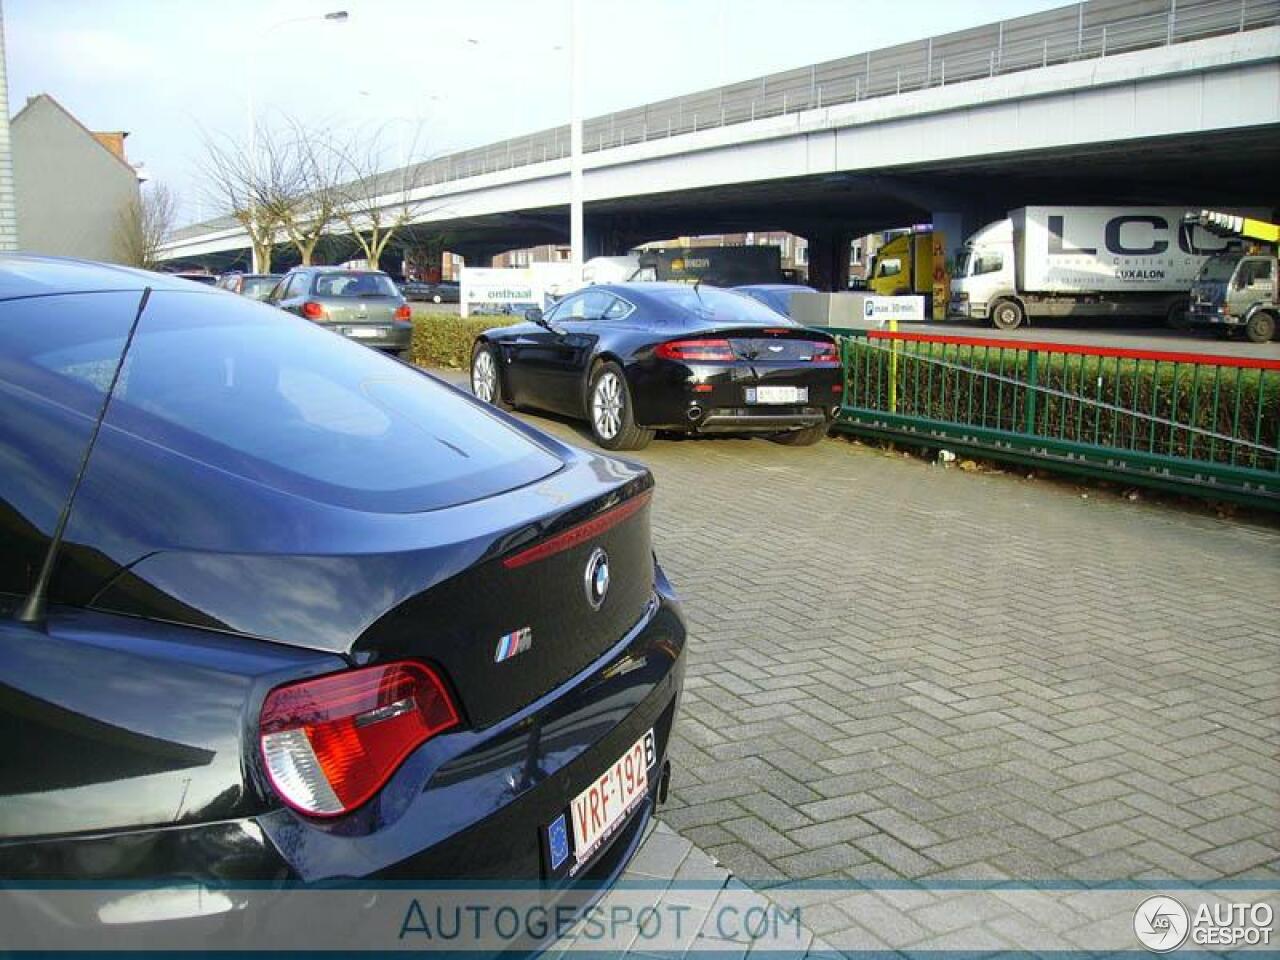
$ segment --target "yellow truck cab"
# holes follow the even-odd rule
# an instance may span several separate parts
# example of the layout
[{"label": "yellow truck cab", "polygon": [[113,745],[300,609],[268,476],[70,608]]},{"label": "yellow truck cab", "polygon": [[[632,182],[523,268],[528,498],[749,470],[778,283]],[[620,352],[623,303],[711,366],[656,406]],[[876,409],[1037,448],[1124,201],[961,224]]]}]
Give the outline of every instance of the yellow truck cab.
[{"label": "yellow truck cab", "polygon": [[916,294],[931,297],[933,290],[933,266],[932,233],[928,231],[915,231],[897,235],[877,251],[867,286],[869,291],[875,294],[885,296]]}]

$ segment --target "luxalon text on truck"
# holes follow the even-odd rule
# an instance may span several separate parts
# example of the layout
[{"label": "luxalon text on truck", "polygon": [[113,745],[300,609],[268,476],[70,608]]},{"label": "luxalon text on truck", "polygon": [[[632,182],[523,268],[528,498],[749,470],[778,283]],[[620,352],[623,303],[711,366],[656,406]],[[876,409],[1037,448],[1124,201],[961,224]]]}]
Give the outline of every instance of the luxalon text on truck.
[{"label": "luxalon text on truck", "polygon": [[1181,207],[1097,207],[1029,206],[1011,211],[1008,217],[981,228],[969,238],[951,286],[950,316],[989,320],[998,329],[1011,330],[1035,318],[1159,316],[1176,326],[1184,321],[1190,288],[1207,256],[1224,249],[1228,242],[1201,227],[1182,224],[1188,210]]},{"label": "luxalon text on truck", "polygon": [[1274,339],[1280,317],[1280,225],[1261,220],[1207,210],[1187,217],[1187,223],[1202,225],[1215,234],[1236,241],[1228,250],[1214,255],[1205,262],[1192,288],[1188,318],[1193,326],[1208,326],[1226,335],[1242,330],[1251,342],[1264,343]]}]

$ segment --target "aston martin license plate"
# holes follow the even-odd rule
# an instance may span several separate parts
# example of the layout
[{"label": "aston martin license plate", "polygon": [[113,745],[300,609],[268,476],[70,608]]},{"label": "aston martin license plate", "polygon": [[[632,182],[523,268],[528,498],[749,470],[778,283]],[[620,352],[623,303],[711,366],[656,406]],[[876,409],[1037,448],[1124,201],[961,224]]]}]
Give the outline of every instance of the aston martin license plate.
[{"label": "aston martin license plate", "polygon": [[746,388],[746,403],[751,404],[795,404],[807,402],[808,397],[808,389],[803,387],[787,386],[759,386]]}]

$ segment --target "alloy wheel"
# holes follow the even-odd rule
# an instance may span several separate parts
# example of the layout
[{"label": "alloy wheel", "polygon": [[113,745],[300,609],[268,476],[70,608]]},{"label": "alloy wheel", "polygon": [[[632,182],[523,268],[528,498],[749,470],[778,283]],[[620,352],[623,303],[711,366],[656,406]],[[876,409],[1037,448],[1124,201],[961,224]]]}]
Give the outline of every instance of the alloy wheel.
[{"label": "alloy wheel", "polygon": [[598,434],[605,439],[613,439],[621,429],[623,406],[622,387],[617,375],[612,372],[606,372],[600,377],[595,386],[592,398],[592,414],[593,424]]},{"label": "alloy wheel", "polygon": [[487,350],[482,350],[477,354],[473,363],[472,378],[472,390],[474,396],[486,403],[493,403],[497,393],[496,374],[492,354]]}]

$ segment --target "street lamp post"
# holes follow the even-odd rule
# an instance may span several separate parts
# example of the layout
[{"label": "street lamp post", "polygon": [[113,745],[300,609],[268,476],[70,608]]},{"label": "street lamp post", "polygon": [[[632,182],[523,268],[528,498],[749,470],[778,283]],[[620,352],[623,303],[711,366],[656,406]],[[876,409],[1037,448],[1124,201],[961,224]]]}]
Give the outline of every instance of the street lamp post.
[{"label": "street lamp post", "polygon": [[[249,161],[251,175],[255,182],[251,187],[256,187],[258,172],[257,122],[254,95],[254,80],[252,60],[248,71],[246,100],[249,131]],[[259,37],[289,24],[314,21],[342,23],[350,19],[347,10],[339,10],[319,15],[298,17],[281,20],[268,25],[260,32]],[[251,268],[254,273],[264,272],[265,266],[260,260],[256,243],[251,235]],[[249,208],[250,220],[256,224],[256,201],[251,188],[249,200]]]},{"label": "street lamp post", "polygon": [[570,115],[570,257],[576,281],[581,280],[584,257],[584,193],[582,157],[583,135],[581,96],[582,73],[581,0],[571,0],[570,51]]}]

